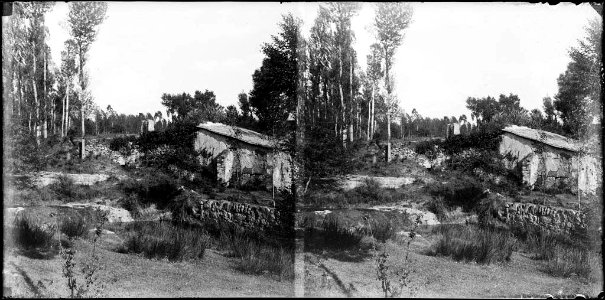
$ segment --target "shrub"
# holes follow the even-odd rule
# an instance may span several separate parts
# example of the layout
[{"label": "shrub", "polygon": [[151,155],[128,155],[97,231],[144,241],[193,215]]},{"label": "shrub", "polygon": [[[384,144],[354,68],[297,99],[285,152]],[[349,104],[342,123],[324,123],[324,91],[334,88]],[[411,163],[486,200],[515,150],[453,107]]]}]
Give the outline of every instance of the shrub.
[{"label": "shrub", "polygon": [[473,226],[440,226],[435,230],[440,233],[440,237],[429,253],[431,255],[439,255],[448,256],[457,261],[474,261],[478,263],[485,264],[510,261],[512,253],[516,246],[516,242],[511,233],[489,229],[483,229]]},{"label": "shrub", "polygon": [[425,190],[432,196],[436,198],[442,197],[444,205],[449,208],[455,206],[459,206],[468,211],[473,210],[479,202],[484,197],[484,190],[482,185],[472,178],[465,176],[453,176],[451,180],[444,184],[438,181],[425,186]]},{"label": "shrub", "polygon": [[171,202],[180,192],[178,185],[176,180],[165,174],[156,172],[155,174],[147,174],[140,181],[132,180],[132,179],[121,183],[122,188],[127,195],[134,194],[140,199],[142,203],[155,203],[159,209],[163,209],[168,206]]},{"label": "shrub", "polygon": [[371,236],[377,240],[383,242],[383,243],[390,239],[394,239],[395,235],[396,228],[393,223],[390,219],[384,218],[386,219],[379,219],[381,220],[373,219],[370,221],[371,231]]},{"label": "shrub", "polygon": [[443,196],[435,196],[437,197],[432,197],[432,199],[426,204],[427,208],[430,212],[434,213],[439,221],[443,221],[447,219],[448,213],[448,209],[445,203],[444,198]]},{"label": "shrub", "polygon": [[135,142],[137,140],[135,136],[127,136],[123,137],[117,137],[111,140],[109,146],[110,150],[114,151],[118,151],[122,153],[128,153],[130,150],[130,144]]},{"label": "shrub", "polygon": [[342,142],[334,138],[333,131],[321,126],[315,126],[307,129],[305,134],[308,142],[303,150],[304,169],[307,174],[303,175],[306,177],[310,176],[315,177],[327,177],[339,174],[346,174],[351,172],[360,166],[361,162],[355,159],[354,154],[359,145],[354,145],[348,148],[343,147]]},{"label": "shrub", "polygon": [[419,142],[415,147],[415,152],[419,154],[424,155],[431,159],[436,157],[437,154],[436,149],[437,149],[441,148],[443,143],[442,141],[438,139],[433,139],[435,140],[423,141]]},{"label": "shrub", "polygon": [[391,189],[386,189],[381,187],[377,180],[370,178],[366,178],[361,185],[351,190],[345,192],[342,200],[338,201],[339,202],[343,202],[347,204],[376,204],[389,203],[394,201],[393,190]]},{"label": "shrub", "polygon": [[552,251],[552,256],[547,261],[544,266],[544,271],[552,276],[561,277],[569,277],[575,274],[582,277],[589,277],[591,271],[589,259],[589,250],[575,247],[568,247],[559,245],[555,245]]},{"label": "shrub", "polygon": [[126,230],[129,233],[122,247],[118,249],[118,252],[125,253],[141,253],[148,258],[166,258],[170,261],[180,261],[188,259],[198,259],[203,258],[205,251],[209,244],[209,237],[204,230],[191,228],[187,229],[181,228],[166,222],[138,222],[127,225]]},{"label": "shrub", "polygon": [[496,151],[498,148],[501,138],[501,129],[504,127],[500,125],[484,124],[478,130],[465,135],[454,135],[443,141],[440,145],[445,151],[449,155],[462,152],[464,150],[472,148],[479,150]]},{"label": "shrub", "polygon": [[60,231],[66,235],[71,239],[78,238],[84,236],[87,232],[87,227],[83,217],[76,213],[63,219],[60,225]]},{"label": "shrub", "polygon": [[342,225],[342,221],[339,217],[333,214],[328,214],[325,218],[321,226],[323,230],[324,242],[327,247],[337,249],[344,249],[352,247],[358,245],[362,237],[361,235],[352,232]]},{"label": "shrub", "polygon": [[140,217],[140,212],[142,208],[141,204],[138,198],[133,194],[129,194],[124,198],[120,199],[119,204],[121,207],[129,211],[130,212],[132,217],[136,218]]},{"label": "shrub", "polygon": [[21,215],[15,218],[13,225],[13,230],[12,232],[17,246],[23,249],[29,250],[36,249],[48,250],[55,244],[53,239],[56,228],[51,225],[47,228],[44,228],[29,216]]}]

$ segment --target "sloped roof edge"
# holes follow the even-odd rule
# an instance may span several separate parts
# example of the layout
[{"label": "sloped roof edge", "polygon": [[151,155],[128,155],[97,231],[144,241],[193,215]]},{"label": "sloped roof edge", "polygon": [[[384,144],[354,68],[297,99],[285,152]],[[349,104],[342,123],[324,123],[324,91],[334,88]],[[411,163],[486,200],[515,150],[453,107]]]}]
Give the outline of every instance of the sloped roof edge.
[{"label": "sloped roof edge", "polygon": [[268,148],[274,148],[278,144],[269,137],[269,136],[247,129],[235,126],[226,125],[221,123],[206,122],[204,123],[200,123],[197,127],[214,133],[220,135],[236,139],[249,144],[260,146]]},{"label": "sloped roof edge", "polygon": [[511,125],[504,128],[503,131],[528,139],[536,141],[553,147],[562,149],[574,152],[578,152],[580,148],[579,146],[579,142],[570,138],[565,137],[561,135],[546,131],[534,129],[528,127],[522,126]]}]

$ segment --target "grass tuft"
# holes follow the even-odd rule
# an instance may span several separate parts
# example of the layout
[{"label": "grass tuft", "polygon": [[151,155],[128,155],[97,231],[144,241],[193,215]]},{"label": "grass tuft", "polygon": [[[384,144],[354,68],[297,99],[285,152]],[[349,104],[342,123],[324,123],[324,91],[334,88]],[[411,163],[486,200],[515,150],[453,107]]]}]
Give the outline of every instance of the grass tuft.
[{"label": "grass tuft", "polygon": [[128,235],[122,247],[117,250],[121,253],[140,253],[149,258],[155,258],[159,259],[166,258],[170,261],[180,261],[190,259],[202,259],[209,244],[209,237],[204,230],[198,229],[189,229],[181,228],[166,222],[138,222],[126,225]]},{"label": "grass tuft", "polygon": [[84,218],[77,214],[73,214],[63,219],[60,225],[60,231],[66,235],[71,239],[79,238],[86,235],[87,231],[87,227],[85,223]]},{"label": "grass tuft", "polygon": [[484,229],[473,226],[447,226],[441,225],[434,230],[442,234],[429,253],[429,255],[438,255],[447,256],[457,261],[463,261],[467,262],[472,261],[482,264],[489,264],[497,262],[509,262],[513,251],[516,247],[516,240],[510,233],[491,229]]}]

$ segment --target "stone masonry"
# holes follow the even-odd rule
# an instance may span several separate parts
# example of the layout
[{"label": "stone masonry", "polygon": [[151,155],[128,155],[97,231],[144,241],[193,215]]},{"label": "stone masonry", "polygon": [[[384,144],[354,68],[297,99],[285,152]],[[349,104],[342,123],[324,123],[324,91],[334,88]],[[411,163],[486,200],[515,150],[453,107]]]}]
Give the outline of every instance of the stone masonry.
[{"label": "stone masonry", "polygon": [[576,210],[528,203],[508,202],[501,206],[497,213],[500,220],[510,225],[525,226],[532,225],[539,226],[550,231],[560,233],[571,233],[579,229],[584,229],[586,226],[584,216],[581,212]]}]

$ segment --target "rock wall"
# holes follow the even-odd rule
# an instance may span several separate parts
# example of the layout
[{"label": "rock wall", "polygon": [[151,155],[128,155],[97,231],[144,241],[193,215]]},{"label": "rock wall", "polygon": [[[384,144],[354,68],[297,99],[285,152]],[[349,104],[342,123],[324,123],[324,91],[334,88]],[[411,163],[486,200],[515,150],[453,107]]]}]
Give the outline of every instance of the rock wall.
[{"label": "rock wall", "polygon": [[99,182],[106,181],[110,176],[106,174],[69,174],[54,172],[38,172],[34,173],[25,175],[15,175],[16,178],[25,177],[29,179],[37,188],[41,188],[51,184],[59,181],[59,177],[63,176],[73,180],[73,183],[77,185],[93,185]]},{"label": "rock wall", "polygon": [[345,191],[350,190],[363,185],[366,180],[372,180],[376,182],[381,188],[392,188],[394,189],[402,187],[404,185],[408,185],[414,183],[415,178],[411,177],[388,177],[376,176],[354,175],[347,175],[349,176],[342,177],[337,180],[337,186],[341,189]]},{"label": "rock wall", "polygon": [[246,228],[259,229],[267,229],[278,225],[279,214],[274,208],[250,204],[240,203],[223,200],[212,200],[200,199],[195,202],[199,204],[191,210],[194,218],[201,220],[205,220],[226,221]]},{"label": "rock wall", "polygon": [[528,203],[506,202],[497,212],[499,219],[507,224],[527,227],[529,225],[535,225],[553,232],[562,233],[572,233],[576,230],[586,228],[584,214],[576,210]]}]

